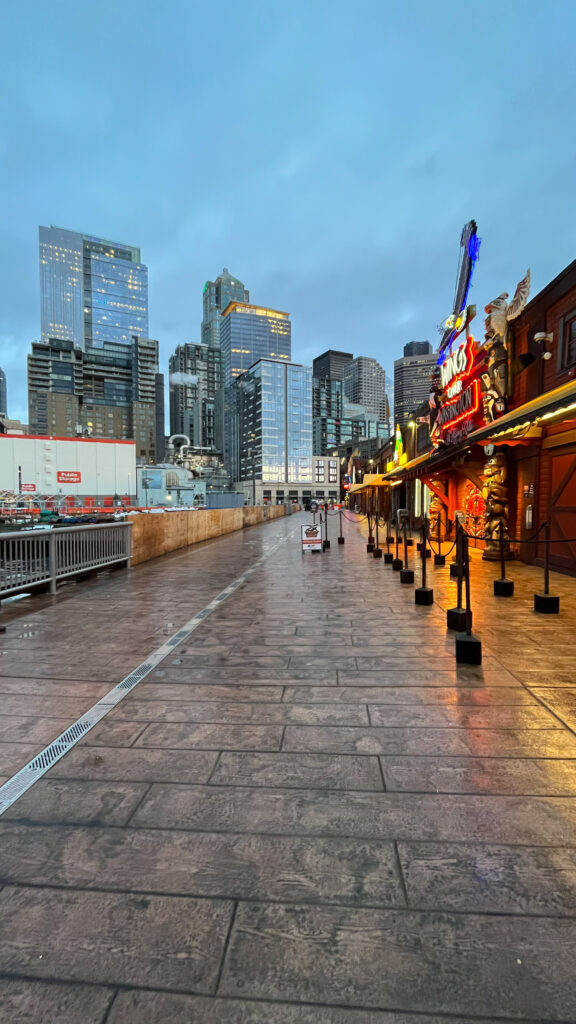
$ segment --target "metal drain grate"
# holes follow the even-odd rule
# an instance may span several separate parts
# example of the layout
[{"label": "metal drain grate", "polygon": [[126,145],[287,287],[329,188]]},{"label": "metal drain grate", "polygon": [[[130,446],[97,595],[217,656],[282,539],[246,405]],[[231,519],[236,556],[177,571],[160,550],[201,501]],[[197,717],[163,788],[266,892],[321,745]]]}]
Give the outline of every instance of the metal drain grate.
[{"label": "metal drain grate", "polygon": [[189,631],[187,628],[186,630],[182,630],[177,633],[167,641],[166,640],[165,646],[170,647],[177,645],[179,643],[189,635]]},{"label": "metal drain grate", "polygon": [[139,666],[111,690],[84,715],[51,743],[0,788],[0,816],[37,781],[88,732],[118,704],[138,683],[142,678],[168,655],[166,648],[173,648],[199,626],[204,619],[220,606],[222,601],[244,583],[251,574],[256,571],[268,556],[296,532],[297,527],[227,587],[207,606],[186,623],[185,627],[149,656],[149,660]]},{"label": "metal drain grate", "polygon": [[112,692],[115,690],[129,690],[139,682],[154,666],[149,663],[143,663],[116,686]]}]

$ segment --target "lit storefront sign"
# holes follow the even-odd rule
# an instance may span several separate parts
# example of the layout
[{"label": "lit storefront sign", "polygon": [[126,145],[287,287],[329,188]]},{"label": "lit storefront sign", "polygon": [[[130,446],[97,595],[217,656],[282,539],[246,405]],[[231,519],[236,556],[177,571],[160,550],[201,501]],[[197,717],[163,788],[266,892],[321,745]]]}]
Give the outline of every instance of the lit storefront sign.
[{"label": "lit storefront sign", "polygon": [[458,348],[448,353],[441,366],[441,375],[442,397],[436,423],[439,440],[448,445],[459,443],[476,427],[476,415],[480,407],[481,392],[480,381],[474,370],[474,361],[476,350],[474,337],[470,335],[462,340]]}]

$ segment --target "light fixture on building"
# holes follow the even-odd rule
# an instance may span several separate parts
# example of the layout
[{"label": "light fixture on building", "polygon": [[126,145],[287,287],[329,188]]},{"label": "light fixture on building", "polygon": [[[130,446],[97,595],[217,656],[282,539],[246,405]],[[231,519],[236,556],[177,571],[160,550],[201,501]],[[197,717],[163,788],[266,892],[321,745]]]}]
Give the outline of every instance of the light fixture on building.
[{"label": "light fixture on building", "polygon": [[553,332],[548,333],[544,332],[539,332],[534,335],[534,342],[542,345],[543,349],[541,358],[547,361],[552,358],[552,354],[546,347],[547,345],[551,345],[553,341]]}]

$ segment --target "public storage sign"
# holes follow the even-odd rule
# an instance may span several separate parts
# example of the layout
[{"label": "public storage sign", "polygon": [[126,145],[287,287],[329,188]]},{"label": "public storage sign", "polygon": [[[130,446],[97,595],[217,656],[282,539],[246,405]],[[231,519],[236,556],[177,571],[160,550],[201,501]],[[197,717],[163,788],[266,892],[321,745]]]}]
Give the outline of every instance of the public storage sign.
[{"label": "public storage sign", "polygon": [[81,483],[81,471],[57,471],[57,481],[60,483]]},{"label": "public storage sign", "polygon": [[21,487],[22,493],[27,492],[36,492],[36,484],[28,483],[23,483]]},{"label": "public storage sign", "polygon": [[301,527],[302,549],[304,551],[322,551],[323,548],[322,541],[321,529],[319,525],[309,525]]}]

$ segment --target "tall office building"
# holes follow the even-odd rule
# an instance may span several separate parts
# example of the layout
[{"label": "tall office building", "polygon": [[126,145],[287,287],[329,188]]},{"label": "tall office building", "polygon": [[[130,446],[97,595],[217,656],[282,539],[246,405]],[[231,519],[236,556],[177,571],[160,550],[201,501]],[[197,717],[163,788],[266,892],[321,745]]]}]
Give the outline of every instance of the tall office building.
[{"label": "tall office building", "polygon": [[103,438],[132,439],[136,442],[136,456],[141,461],[155,461],[164,436],[163,422],[161,437],[156,437],[161,424],[157,420],[157,392],[160,385],[158,369],[158,341],[135,336],[128,344],[105,342],[100,348],[92,347],[83,350],[75,346],[72,341],[51,338],[44,342],[34,342],[28,360],[28,393],[30,434],[53,436],[74,436],[78,434]]},{"label": "tall office building", "polygon": [[223,312],[220,329],[220,347],[222,359],[222,388],[217,398],[215,424],[216,446],[222,451],[225,465],[234,478],[237,446],[233,436],[237,419],[237,394],[232,387],[234,380],[263,358],[289,362],[291,358],[291,325],[288,313],[244,303],[231,302]]},{"label": "tall office building", "polygon": [[404,426],[408,421],[412,413],[429,397],[431,385],[430,377],[436,365],[436,357],[429,342],[412,342],[404,346],[404,356],[394,361],[394,413],[395,423]]},{"label": "tall office building", "polygon": [[184,434],[189,437],[192,445],[206,447],[215,446],[215,405],[216,397],[221,387],[221,349],[202,344],[186,344],[177,347],[169,361],[170,379],[170,434]]},{"label": "tall office building", "polygon": [[343,408],[345,400],[344,393],[344,384],[342,380],[337,379],[319,378],[313,377],[313,417],[328,417],[337,419],[343,416]]},{"label": "tall office building", "polygon": [[331,467],[326,460],[313,458],[312,433],[312,368],[289,362],[283,362],[273,359],[261,359],[235,380],[230,389],[235,395],[235,421],[231,467],[235,478],[243,487],[248,499],[252,492],[255,500],[278,501],[303,497],[303,488],[310,490],[314,483],[338,485],[338,460]]},{"label": "tall office building", "polygon": [[245,303],[232,302],[223,310],[220,328],[220,346],[222,354],[222,382],[224,387],[229,386],[235,378],[247,370],[260,359],[271,358],[289,361],[291,357],[291,327],[289,313]]},{"label": "tall office building", "polygon": [[6,376],[3,370],[0,367],[0,416],[7,417],[8,413],[7,408],[7,389]]},{"label": "tall office building", "polygon": [[203,318],[201,326],[201,343],[214,349],[220,347],[220,326],[222,313],[231,302],[249,303],[250,299],[249,293],[242,282],[230,275],[228,269],[224,268],[221,275],[214,281],[207,281],[203,290]]},{"label": "tall office building", "polygon": [[319,379],[326,379],[343,381],[347,371],[353,360],[353,354],[334,350],[328,350],[313,360],[313,377]]},{"label": "tall office building", "polygon": [[351,402],[362,405],[369,412],[383,422],[387,421],[386,393],[386,373],[375,358],[361,356],[356,358],[347,366],[344,379],[346,396]]},{"label": "tall office building", "polygon": [[133,337],[148,337],[148,290],[147,267],[141,263],[140,248],[55,227],[41,227],[39,231],[41,306],[41,334],[43,342],[53,338],[70,341],[81,350],[90,347],[102,348],[106,342],[130,344]]}]

